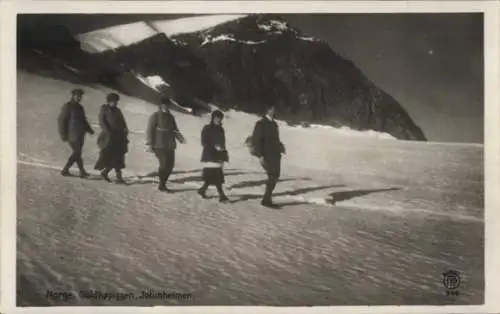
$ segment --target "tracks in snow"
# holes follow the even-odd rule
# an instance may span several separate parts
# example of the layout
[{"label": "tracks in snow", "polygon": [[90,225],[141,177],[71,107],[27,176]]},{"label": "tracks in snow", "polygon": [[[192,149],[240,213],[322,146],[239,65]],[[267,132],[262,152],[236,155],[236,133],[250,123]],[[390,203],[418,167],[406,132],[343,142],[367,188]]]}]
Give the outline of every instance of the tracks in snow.
[{"label": "tracks in snow", "polygon": [[[484,223],[483,219],[471,216],[443,212],[439,212],[423,209],[390,208],[389,206],[380,206],[368,204],[359,205],[342,202],[344,200],[335,200],[334,197],[307,197],[304,195],[310,192],[335,188],[344,187],[341,185],[332,185],[330,186],[310,186],[303,188],[274,193],[274,197],[279,209],[286,206],[303,205],[340,208],[354,210],[363,210],[378,211],[388,213],[415,213],[447,219],[480,223]],[[259,187],[265,184],[265,175],[263,172],[264,180],[254,181],[244,181],[230,185],[226,188],[233,204],[254,200],[260,200],[263,192],[252,192],[252,187]],[[190,191],[194,191],[200,186],[201,180],[201,170],[193,171],[174,171],[169,184],[179,185],[189,189],[174,189],[173,192]],[[124,178],[128,185],[132,186],[138,184],[154,184],[158,183],[157,175],[153,172],[145,175],[141,175],[126,171],[124,171]],[[40,159],[35,158],[23,153],[19,153],[19,156],[26,160],[18,160],[17,163],[27,166],[59,171],[61,170],[60,166],[51,165]],[[240,177],[253,172],[237,169],[226,169],[226,175]],[[100,180],[100,173],[96,171],[88,171],[91,176],[88,181]],[[303,180],[308,180],[308,178],[285,178],[280,181]],[[180,174],[192,174],[193,172],[199,175],[184,177],[178,175]],[[381,189],[377,191],[389,191],[398,189]]]}]

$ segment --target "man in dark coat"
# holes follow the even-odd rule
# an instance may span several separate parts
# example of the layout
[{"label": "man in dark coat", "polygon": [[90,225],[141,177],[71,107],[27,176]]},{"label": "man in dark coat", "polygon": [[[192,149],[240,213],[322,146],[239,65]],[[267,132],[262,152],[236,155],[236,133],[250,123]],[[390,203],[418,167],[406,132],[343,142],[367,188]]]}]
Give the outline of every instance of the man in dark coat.
[{"label": "man in dark coat", "polygon": [[158,189],[161,191],[169,191],[166,186],[168,179],[172,172],[175,162],[175,150],[177,146],[176,141],[177,140],[181,143],[186,143],[185,139],[178,129],[175,118],[169,110],[172,101],[168,98],[163,98],[159,106],[159,110],[151,115],[148,122],[146,137],[146,144],[148,147],[148,151],[154,152],[159,162],[159,167],[158,171],[159,177],[159,184]]},{"label": "man in dark coat", "polygon": [[256,124],[252,136],[252,142],[256,155],[267,174],[268,178],[266,185],[266,189],[261,204],[267,207],[274,207],[272,200],[272,192],[273,192],[281,173],[281,154],[285,154],[285,150],[284,146],[280,140],[278,125],[275,120],[276,112],[274,106],[268,106],[265,116],[260,119]]},{"label": "man in dark coat", "polygon": [[70,101],[64,104],[58,117],[58,128],[61,139],[65,142],[67,142],[72,150],[72,154],[68,159],[66,164],[60,173],[64,176],[70,176],[69,170],[75,162],[79,169],[81,178],[85,178],[90,175],[85,171],[82,156],[82,150],[84,143],[85,133],[94,134],[94,132],[87,120],[84,108],[80,103],[84,94],[83,89],[75,89],[71,92],[72,96]]},{"label": "man in dark coat", "polygon": [[106,181],[111,182],[108,176],[110,171],[114,169],[116,173],[116,184],[126,184],[122,177],[122,171],[125,167],[125,155],[128,151],[128,129],[124,115],[118,107],[118,103],[120,98],[118,94],[114,93],[107,94],[107,103],[101,106],[99,117],[99,121],[102,131],[99,135],[97,142],[100,152],[99,158],[95,166],[95,170],[102,170],[101,175]]}]

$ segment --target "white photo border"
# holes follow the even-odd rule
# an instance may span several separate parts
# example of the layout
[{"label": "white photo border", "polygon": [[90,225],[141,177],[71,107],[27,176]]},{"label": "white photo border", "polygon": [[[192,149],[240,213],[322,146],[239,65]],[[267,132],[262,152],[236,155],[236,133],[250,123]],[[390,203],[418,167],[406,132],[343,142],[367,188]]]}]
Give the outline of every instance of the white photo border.
[{"label": "white photo border", "polygon": [[[0,91],[1,101],[0,111],[1,175],[0,221],[1,257],[0,313],[181,313],[325,313],[411,313],[500,313],[500,291],[497,287],[500,280],[500,174],[500,25],[500,1],[291,1],[34,1],[0,0],[0,10],[1,33],[0,37],[1,71]],[[32,307],[16,308],[16,189],[17,177],[16,146],[17,142],[16,127],[16,15],[24,13],[83,13],[156,14],[195,13],[199,14],[244,13],[466,13],[484,12],[484,80],[485,84],[484,111],[485,241],[485,304],[480,306],[360,306],[276,307],[252,306],[214,306],[116,307]]]}]

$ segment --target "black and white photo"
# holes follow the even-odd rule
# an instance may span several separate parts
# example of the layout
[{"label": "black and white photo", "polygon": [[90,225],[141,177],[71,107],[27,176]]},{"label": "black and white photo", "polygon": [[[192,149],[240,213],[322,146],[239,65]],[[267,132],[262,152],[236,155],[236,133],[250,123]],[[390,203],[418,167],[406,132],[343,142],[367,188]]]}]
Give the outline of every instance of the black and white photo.
[{"label": "black and white photo", "polygon": [[485,45],[485,16],[483,12],[418,13],[240,13],[226,14],[117,14],[17,14],[17,175],[16,303],[18,307],[61,306],[400,306],[481,305],[485,303]]}]

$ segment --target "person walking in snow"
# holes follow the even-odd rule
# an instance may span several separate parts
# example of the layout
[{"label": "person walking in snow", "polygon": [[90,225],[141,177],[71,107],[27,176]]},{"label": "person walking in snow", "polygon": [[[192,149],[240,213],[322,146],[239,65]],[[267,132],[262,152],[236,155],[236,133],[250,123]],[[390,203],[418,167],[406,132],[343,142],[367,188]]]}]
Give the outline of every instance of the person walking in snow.
[{"label": "person walking in snow", "polygon": [[158,111],[152,114],[149,119],[146,134],[146,144],[148,148],[148,151],[153,152],[157,158],[159,163],[158,173],[159,177],[159,183],[158,190],[169,192],[166,186],[168,179],[171,174],[175,164],[175,150],[177,146],[176,141],[178,141],[182,144],[186,142],[184,137],[179,130],[175,118],[170,111],[169,108],[172,102],[169,98],[163,98],[158,108]]},{"label": "person walking in snow", "polygon": [[122,175],[122,171],[125,167],[125,156],[128,151],[128,134],[129,132],[124,115],[118,107],[120,96],[115,93],[111,93],[106,96],[107,103],[101,106],[99,117],[99,123],[102,129],[97,142],[100,149],[99,157],[95,165],[95,170],[101,170],[101,175],[106,181],[111,182],[108,176],[110,171],[114,169],[116,173],[116,184],[125,184]]},{"label": "person walking in snow", "polygon": [[281,172],[281,160],[282,156],[285,152],[285,148],[283,144],[280,140],[278,125],[275,120],[276,112],[275,107],[272,105],[267,106],[265,115],[256,123],[252,135],[251,140],[255,155],[258,157],[261,165],[266,172],[268,177],[266,184],[265,193],[261,202],[262,205],[268,207],[273,207],[275,206],[272,201],[272,193],[275,188]]},{"label": "person walking in snow", "polygon": [[210,185],[215,185],[219,195],[219,202],[227,202],[228,199],[223,190],[224,179],[223,168],[224,163],[229,161],[228,153],[226,149],[225,136],[225,132],[222,126],[222,121],[224,116],[223,112],[219,110],[215,110],[212,114],[210,123],[203,127],[201,138],[201,142],[203,149],[201,159],[204,167],[202,173],[204,184],[197,192],[204,198],[206,198],[206,191]]},{"label": "person walking in snow", "polygon": [[64,104],[58,117],[58,128],[61,139],[65,142],[68,142],[72,152],[61,172],[61,175],[65,176],[69,176],[70,174],[69,170],[75,162],[78,166],[81,178],[85,178],[89,176],[84,167],[82,156],[82,150],[86,133],[94,134],[94,131],[91,127],[86,117],[85,111],[81,103],[84,93],[83,89],[74,89],[71,93],[72,96],[70,101]]}]

